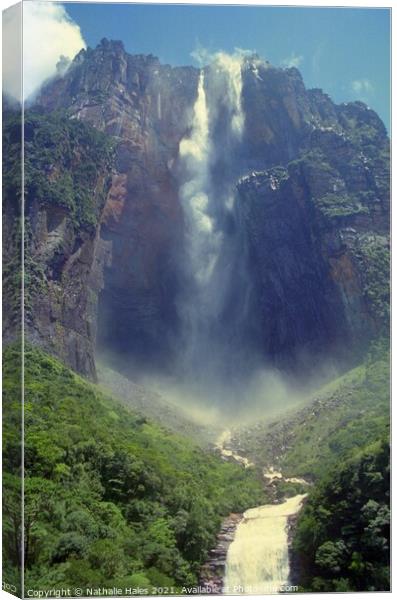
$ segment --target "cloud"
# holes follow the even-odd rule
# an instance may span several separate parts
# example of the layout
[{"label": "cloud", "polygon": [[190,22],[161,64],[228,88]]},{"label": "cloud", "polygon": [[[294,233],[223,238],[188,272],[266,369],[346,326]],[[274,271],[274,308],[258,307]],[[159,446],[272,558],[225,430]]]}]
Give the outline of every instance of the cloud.
[{"label": "cloud", "polygon": [[244,49],[235,46],[233,53],[230,54],[221,50],[215,51],[211,51],[204,47],[200,43],[196,42],[196,48],[189,55],[197,62],[200,67],[203,67],[219,60],[223,57],[229,57],[240,60],[251,57],[256,55],[256,50]]},{"label": "cloud", "polygon": [[[24,95],[25,100],[35,94],[46,79],[56,74],[57,66],[60,60],[63,68],[79,51],[86,46],[79,27],[69,16],[64,7],[60,4],[49,2],[25,2],[23,8]],[[18,28],[20,18],[15,6],[6,11],[7,15],[3,22],[3,34],[5,38],[5,43],[10,42],[7,52],[7,69],[3,79],[4,91],[17,99],[20,95],[18,89],[18,72],[20,68],[20,52],[12,41]]]},{"label": "cloud", "polygon": [[22,11],[21,4],[17,4],[4,11],[2,27],[3,33],[2,45],[3,49],[2,58],[2,69],[3,91],[13,98],[19,101],[21,100],[21,54],[22,42],[21,33]]},{"label": "cloud", "polygon": [[190,54],[191,57],[197,62],[200,67],[202,67],[211,62],[212,60],[213,53],[212,53],[198,43],[197,42],[195,50],[193,50]]},{"label": "cloud", "polygon": [[374,87],[370,80],[366,78],[362,78],[364,79],[359,79],[352,81],[351,86],[352,91],[359,95],[363,95],[370,94],[374,92]]},{"label": "cloud", "polygon": [[286,58],[281,61],[281,65],[289,68],[293,67],[298,68],[303,61],[304,59],[305,58],[301,55],[296,55],[293,51],[290,56]]}]

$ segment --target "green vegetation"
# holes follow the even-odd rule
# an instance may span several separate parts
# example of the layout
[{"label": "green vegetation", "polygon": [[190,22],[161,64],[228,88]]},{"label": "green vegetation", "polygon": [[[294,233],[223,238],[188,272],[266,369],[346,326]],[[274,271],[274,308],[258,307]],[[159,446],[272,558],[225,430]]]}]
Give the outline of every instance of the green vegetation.
[{"label": "green vegetation", "polygon": [[293,542],[293,550],[299,561],[299,582],[301,586],[300,591],[336,592],[349,591],[386,591],[390,589],[389,572],[390,515],[389,506],[389,459],[390,449],[386,437],[362,450],[353,458],[347,461],[339,461],[338,467],[326,475],[311,493],[299,519]]},{"label": "green vegetation", "polygon": [[[28,110],[25,114],[24,129],[25,151],[25,197],[27,214],[31,204],[35,202],[46,205],[54,205],[67,210],[74,226],[78,229],[95,227],[106,197],[107,185],[99,186],[97,181],[101,176],[105,182],[111,169],[113,154],[110,138],[86,123],[69,117],[66,112],[61,111],[42,114]],[[6,175],[4,191],[11,198],[20,193],[20,171],[16,157],[20,153],[21,141],[21,124],[19,115],[10,113],[5,120],[4,129],[3,153],[6,157],[4,167]]]},{"label": "green vegetation", "polygon": [[354,145],[365,149],[378,146],[379,152],[379,142],[384,143],[384,136],[380,120],[372,111],[368,111],[366,105],[358,102],[340,106],[340,118],[349,140]]},{"label": "green vegetation", "polygon": [[22,231],[21,212],[21,183],[22,165],[21,160],[22,156],[21,131],[21,112],[4,111],[3,116],[2,164],[3,222],[3,274],[2,278],[3,296],[3,305],[7,310],[4,315],[5,326],[10,325],[17,330],[21,328],[21,289],[22,283],[21,254]]},{"label": "green vegetation", "polygon": [[314,204],[324,216],[330,219],[362,214],[369,214],[370,210],[366,203],[374,198],[365,192],[349,193],[344,189],[337,191],[330,191],[338,188],[334,186],[340,186],[340,174],[331,164],[330,157],[327,157],[320,148],[316,151],[311,150],[303,153],[301,157],[289,163],[288,168],[291,173],[301,173],[310,183],[313,195],[312,200]]},{"label": "green vegetation", "polygon": [[11,230],[7,231],[4,226],[4,236],[3,247],[3,265],[2,276],[3,306],[7,308],[4,315],[4,321],[8,320],[16,331],[21,329],[21,312],[22,268],[22,258],[21,249],[22,233],[21,220],[19,215],[14,218]]},{"label": "green vegetation", "polygon": [[289,410],[280,418],[243,429],[235,434],[249,459],[259,464],[272,465],[281,470],[286,477],[302,477],[316,482],[326,471],[331,471],[337,462],[357,451],[361,451],[366,445],[378,441],[389,429],[389,356],[387,340],[381,340],[373,344],[365,363],[325,385],[303,401],[295,408]]},{"label": "green vegetation", "polygon": [[332,193],[328,193],[323,196],[315,200],[315,204],[319,207],[320,211],[326,216],[332,218],[344,217],[352,215],[365,214],[369,215],[369,208],[360,201],[360,194]]},{"label": "green vegetation", "polygon": [[355,252],[355,258],[358,262],[363,282],[363,291],[370,310],[373,315],[377,320],[381,328],[386,336],[389,326],[390,298],[390,254],[389,241],[383,236],[372,234],[365,234],[360,238],[358,247]]},{"label": "green vegetation", "polygon": [[[12,358],[13,362],[12,371],[9,375],[8,386],[13,388],[12,394],[7,394],[3,378],[2,429],[2,463],[3,469],[2,476],[3,480],[2,491],[2,536],[3,548],[2,559],[3,581],[10,586],[15,586],[17,595],[21,596],[21,538],[22,516],[22,393],[21,379],[22,369],[22,358],[21,353],[14,353]],[[4,378],[8,358],[3,355],[2,373]]]},{"label": "green vegetation", "polygon": [[381,339],[372,344],[365,363],[326,385],[302,405],[275,421],[254,427],[241,432],[241,443],[250,458],[260,464],[272,464],[287,477],[303,477],[313,483],[306,491],[298,484],[279,482],[274,485],[277,498],[307,491],[308,498],[299,516],[293,536],[293,583],[299,585],[299,592],[364,591],[389,589],[389,388],[390,372],[388,339]]},{"label": "green vegetation", "polygon": [[316,175],[326,179],[333,178],[338,174],[330,164],[327,157],[319,147],[314,150],[304,151],[300,157],[289,162],[288,165],[288,169],[291,173],[295,173],[301,171]]},{"label": "green vegetation", "polygon": [[190,438],[203,447],[213,446],[213,442],[221,433],[220,425],[199,424],[189,413],[187,407],[186,410],[169,402],[161,395],[135,384],[131,380],[124,377],[119,373],[113,370],[107,365],[96,360],[96,369],[98,380],[104,392],[115,398],[129,409],[142,414],[149,419],[161,424],[165,429]]},{"label": "green vegetation", "polygon": [[[26,533],[25,539],[26,585],[30,588],[45,588],[67,586],[150,586],[180,586],[197,582],[199,569],[214,542],[222,517],[233,511],[241,511],[265,501],[262,484],[256,471],[225,462],[211,452],[205,452],[188,439],[174,434],[128,410],[106,395],[96,386],[87,382],[38,349],[28,348],[26,355],[25,390],[25,505]],[[18,455],[19,438],[17,429],[20,415],[18,365],[20,350],[10,347],[4,353],[4,408],[5,412],[4,469],[8,490],[18,485],[13,462]],[[17,495],[10,494],[5,510],[5,576],[11,578],[17,566],[13,542],[21,535],[13,516],[17,507],[12,501]]]},{"label": "green vegetation", "polygon": [[[83,237],[85,232],[93,235],[105,201],[109,186],[113,157],[113,152],[110,137],[100,132],[88,124],[69,117],[65,111],[42,114],[28,110],[25,113],[24,128],[25,236],[24,276],[25,286],[25,311],[30,318],[33,305],[33,296],[45,291],[47,283],[44,265],[37,258],[37,242],[34,238],[38,231],[32,231],[32,222],[37,223],[37,209],[56,209],[47,213],[47,228],[51,230],[51,219],[66,217],[66,227]],[[7,240],[5,246],[3,283],[9,319],[16,322],[20,315],[22,226],[21,219],[21,139],[22,131],[20,113],[9,111],[4,114],[3,127],[3,191],[6,225],[4,229]],[[60,255],[65,249],[60,245],[56,252]],[[31,210],[36,215],[33,221]]]},{"label": "green vegetation", "polygon": [[292,449],[286,453],[283,460],[284,466],[297,472],[309,473],[316,480],[307,502],[299,518],[293,544],[293,552],[297,560],[300,591],[325,591],[377,591],[389,589],[389,430],[389,356],[386,342],[382,340],[373,345],[365,364],[350,375],[350,389],[343,380],[331,392],[340,395],[347,392],[347,401],[334,404],[333,408],[321,411],[299,428]]},{"label": "green vegetation", "polygon": [[14,207],[18,207],[18,213],[20,214],[22,174],[22,147],[21,110],[16,111],[4,111],[3,115],[2,136],[2,157],[3,177],[2,179],[3,199],[10,198]]},{"label": "green vegetation", "polygon": [[293,583],[299,585],[299,591],[327,592],[389,590],[389,395],[390,365],[387,339],[380,339],[372,345],[365,363],[326,385],[302,406],[291,411],[281,419],[244,431],[240,437],[250,458],[264,464],[272,464],[287,477],[304,477],[314,484],[304,491],[298,484],[281,482],[276,484],[276,497],[308,491],[308,498],[299,516],[293,536]]},{"label": "green vegetation", "polygon": [[317,479],[326,471],[331,471],[336,462],[350,456],[354,451],[360,451],[368,444],[375,442],[383,437],[389,428],[389,356],[384,341],[374,345],[365,364],[339,379],[330,389],[326,388],[316,401],[314,408],[305,411],[303,421],[296,419],[291,434],[291,448],[282,456],[281,467],[286,474]]}]

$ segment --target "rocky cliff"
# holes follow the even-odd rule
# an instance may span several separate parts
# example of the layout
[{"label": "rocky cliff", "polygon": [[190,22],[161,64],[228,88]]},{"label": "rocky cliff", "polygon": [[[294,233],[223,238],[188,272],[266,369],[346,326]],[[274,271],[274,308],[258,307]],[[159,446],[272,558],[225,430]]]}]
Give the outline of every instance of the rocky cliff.
[{"label": "rocky cliff", "polygon": [[315,355],[337,352],[342,359],[354,347],[363,348],[368,340],[378,332],[387,328],[388,287],[389,270],[388,261],[389,202],[388,141],[382,124],[373,112],[360,103],[333,107],[332,119],[328,116],[327,126],[313,123],[298,157],[284,165],[251,173],[238,183],[240,217],[250,251],[250,266],[260,303],[262,342],[265,353],[281,365],[294,364],[297,358],[308,366]]},{"label": "rocky cliff", "polygon": [[320,90],[306,90],[297,69],[278,70],[264,66],[247,70],[244,92],[247,119],[246,147],[256,169],[239,180],[239,218],[249,248],[251,276],[256,288],[255,298],[259,303],[261,343],[264,353],[282,367],[313,364],[313,356],[338,354],[344,361],[354,347],[359,353],[373,335],[387,328],[389,262],[389,141],[383,124],[376,114],[361,102],[337,106]]},{"label": "rocky cliff", "polygon": [[90,286],[94,296],[99,296],[99,344],[117,353],[122,353],[126,359],[132,354],[135,358],[155,364],[157,358],[164,355],[176,324],[175,305],[175,253],[180,245],[183,217],[178,197],[178,186],[174,172],[180,140],[187,129],[197,87],[197,71],[191,68],[176,68],[162,66],[156,58],[151,56],[130,56],[125,52],[121,43],[104,41],[94,50],[82,51],[77,57],[65,77],[55,80],[43,92],[37,103],[47,111],[66,109],[73,118],[85,122],[111,136],[115,149],[112,184],[101,215],[90,279]]},{"label": "rocky cliff", "polygon": [[[87,284],[92,267],[98,223],[103,210],[111,178],[112,150],[108,138],[86,124],[71,120],[63,113],[39,114],[26,111],[24,126],[25,158],[24,165],[25,198],[24,249],[24,307],[25,329],[28,340],[42,345],[49,351],[58,356],[75,370],[95,378],[95,367],[92,348],[96,324],[96,303]],[[21,216],[19,208],[20,182],[12,166],[21,148],[21,126],[18,112],[9,112],[6,117],[3,135],[5,155],[4,214],[5,249],[4,256],[5,275],[4,286],[6,307],[4,325],[4,337],[7,342],[15,335],[20,309],[18,300],[20,293]]]},{"label": "rocky cliff", "polygon": [[[177,303],[184,275],[179,268],[183,260],[185,219],[180,197],[181,181],[179,143],[190,131],[199,75],[197,68],[162,66],[154,56],[130,56],[119,42],[102,41],[97,48],[80,51],[65,75],[49,82],[38,98],[31,114],[39,114],[32,126],[27,123],[28,144],[40,145],[45,154],[38,162],[31,153],[32,179],[27,202],[29,260],[35,275],[43,284],[28,280],[34,292],[27,325],[29,336],[52,350],[74,369],[94,377],[94,346],[146,366],[171,364],[180,325]],[[236,190],[236,202],[225,226],[245,248],[233,254],[249,273],[249,294],[243,298],[249,308],[244,326],[264,357],[279,366],[293,368],[299,360],[310,364],[312,357],[357,348],[387,325],[388,282],[389,144],[385,128],[375,113],[359,102],[337,106],[320,90],[307,90],[297,69],[278,69],[254,56],[242,60],[242,107],[245,119],[244,133],[231,161],[219,150],[212,168],[219,187],[225,182]],[[229,290],[220,320],[224,325],[237,320],[239,281],[233,287]],[[56,118],[63,119],[64,134],[38,133]],[[81,195],[89,209],[89,216],[80,214]],[[100,151],[105,138],[111,141],[112,150]],[[219,139],[225,139],[221,117],[217,128]],[[37,177],[47,190],[41,195],[37,193]],[[90,161],[87,175],[79,171]]]}]

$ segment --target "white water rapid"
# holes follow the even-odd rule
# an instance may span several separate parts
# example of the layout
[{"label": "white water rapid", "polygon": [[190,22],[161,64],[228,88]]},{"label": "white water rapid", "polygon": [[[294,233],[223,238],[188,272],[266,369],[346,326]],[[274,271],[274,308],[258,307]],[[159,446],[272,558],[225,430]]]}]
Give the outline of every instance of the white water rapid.
[{"label": "white water rapid", "polygon": [[289,516],[296,514],[300,508],[305,495],[297,495],[280,504],[262,506],[247,510],[237,528],[234,540],[228,550],[224,583],[224,594],[270,594],[288,590],[289,567],[287,522]]},{"label": "white water rapid", "polygon": [[[306,494],[301,494],[285,500],[282,504],[263,505],[246,511],[236,529],[233,542],[229,546],[226,558],[225,573],[223,584],[223,593],[227,595],[252,594],[270,594],[289,591],[289,575],[290,571],[288,551],[288,518],[299,511]],[[248,459],[236,454],[232,449],[232,432],[228,428],[219,435],[214,447],[228,460],[233,459],[247,467],[253,465]],[[282,474],[271,467],[263,472],[264,479],[270,483],[277,479],[309,485],[305,480],[298,478],[284,478]]]},{"label": "white water rapid", "polygon": [[254,463],[250,462],[247,458],[240,455],[235,452],[229,447],[231,442],[232,435],[231,431],[227,429],[221,433],[217,440],[215,444],[215,448],[220,452],[221,456],[228,460],[231,458],[240,464],[247,468],[254,465]]}]

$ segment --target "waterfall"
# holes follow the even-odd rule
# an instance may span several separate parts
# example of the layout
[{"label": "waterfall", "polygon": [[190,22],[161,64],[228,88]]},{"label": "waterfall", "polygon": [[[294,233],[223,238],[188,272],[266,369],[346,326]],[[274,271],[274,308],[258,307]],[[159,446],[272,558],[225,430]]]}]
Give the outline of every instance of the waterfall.
[{"label": "waterfall", "polygon": [[[244,116],[241,99],[242,89],[241,58],[218,52],[211,66],[207,68],[208,79],[205,83],[205,70],[201,69],[198,80],[197,96],[193,109],[193,114],[190,132],[180,143],[179,152],[180,160],[185,180],[180,189],[180,195],[188,226],[188,248],[192,271],[196,281],[201,287],[206,286],[211,277],[220,251],[222,234],[217,217],[221,209],[230,208],[230,198],[215,193],[211,168],[217,160],[218,155],[232,154],[236,143],[241,140],[244,124]],[[227,146],[213,134],[220,117],[224,118],[226,110],[226,120]],[[226,180],[221,183],[227,188],[236,182]]]},{"label": "waterfall", "polygon": [[238,139],[241,139],[244,126],[244,114],[242,106],[242,57],[236,54],[232,55],[220,52],[215,55],[212,67],[212,71],[218,79],[224,78],[224,82],[223,86],[219,86],[220,98],[217,100],[223,100],[231,113],[230,125],[232,134]]},{"label": "waterfall", "polygon": [[247,510],[237,528],[234,540],[228,550],[224,583],[224,594],[255,594],[278,593],[285,590],[289,576],[288,545],[287,523],[288,517],[299,512],[304,495],[298,495],[280,504],[263,506]]},{"label": "waterfall", "polygon": [[[232,270],[232,260],[227,258],[230,247],[225,230],[226,215],[232,215],[236,174],[232,167],[236,148],[240,142],[244,127],[244,116],[241,99],[242,87],[242,58],[218,53],[209,67],[202,68],[198,78],[197,95],[192,113],[191,126],[187,135],[181,140],[179,150],[179,161],[181,177],[180,196],[186,224],[184,266],[187,284],[180,299],[178,307],[183,325],[182,361],[185,371],[194,371],[196,377],[200,371],[207,374],[209,366],[215,371],[214,362],[223,354],[220,340],[216,338],[215,330],[223,308],[224,294],[228,288]],[[213,350],[209,357],[207,350],[210,346]]]},{"label": "waterfall", "polygon": [[190,135],[182,140],[180,144],[179,152],[187,181],[182,186],[180,192],[183,207],[187,221],[188,229],[187,235],[190,264],[194,278],[198,284],[204,285],[211,275],[216,257],[216,251],[218,244],[218,237],[214,229],[214,222],[209,211],[209,185],[209,167],[211,155],[211,143],[209,131],[209,119],[204,82],[204,71],[201,70],[198,81],[197,98],[194,107],[191,131]]}]

